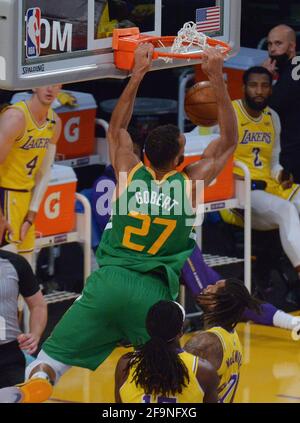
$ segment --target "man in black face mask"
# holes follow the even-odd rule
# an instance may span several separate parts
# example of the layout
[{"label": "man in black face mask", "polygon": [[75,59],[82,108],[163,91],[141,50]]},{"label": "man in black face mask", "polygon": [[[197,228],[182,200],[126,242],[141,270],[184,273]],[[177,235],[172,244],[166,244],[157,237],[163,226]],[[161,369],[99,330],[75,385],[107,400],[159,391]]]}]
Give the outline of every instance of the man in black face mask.
[{"label": "man in black face mask", "polygon": [[292,175],[295,182],[300,183],[300,121],[299,117],[300,103],[300,81],[295,79],[294,69],[298,63],[293,64],[293,59],[296,55],[296,35],[293,29],[285,25],[279,25],[271,30],[268,36],[268,49],[270,58],[263,64],[273,75],[278,74],[278,81],[274,87],[270,102],[270,106],[278,113],[280,118],[282,127],[281,142],[281,152],[280,161],[283,167]]}]

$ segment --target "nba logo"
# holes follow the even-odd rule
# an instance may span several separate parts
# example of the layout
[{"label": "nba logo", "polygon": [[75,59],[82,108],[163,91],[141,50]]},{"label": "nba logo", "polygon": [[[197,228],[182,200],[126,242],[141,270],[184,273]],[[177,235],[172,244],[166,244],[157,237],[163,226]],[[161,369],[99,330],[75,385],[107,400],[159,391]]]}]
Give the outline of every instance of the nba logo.
[{"label": "nba logo", "polygon": [[31,8],[27,10],[26,15],[26,57],[29,58],[39,57],[40,53],[41,29],[41,9],[37,7],[35,8]]}]

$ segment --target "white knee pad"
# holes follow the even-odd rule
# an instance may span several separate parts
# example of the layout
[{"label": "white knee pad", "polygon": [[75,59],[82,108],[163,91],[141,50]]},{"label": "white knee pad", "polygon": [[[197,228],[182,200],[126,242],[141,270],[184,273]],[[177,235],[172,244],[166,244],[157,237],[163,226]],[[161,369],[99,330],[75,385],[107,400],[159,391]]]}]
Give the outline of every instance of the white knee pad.
[{"label": "white knee pad", "polygon": [[41,364],[45,364],[49,366],[55,373],[55,377],[54,386],[58,382],[60,378],[65,372],[71,368],[71,366],[67,365],[64,364],[52,358],[48,355],[42,350],[41,350],[36,359],[26,367],[25,374],[25,380],[28,380],[31,373],[33,369],[34,369],[39,365]]}]

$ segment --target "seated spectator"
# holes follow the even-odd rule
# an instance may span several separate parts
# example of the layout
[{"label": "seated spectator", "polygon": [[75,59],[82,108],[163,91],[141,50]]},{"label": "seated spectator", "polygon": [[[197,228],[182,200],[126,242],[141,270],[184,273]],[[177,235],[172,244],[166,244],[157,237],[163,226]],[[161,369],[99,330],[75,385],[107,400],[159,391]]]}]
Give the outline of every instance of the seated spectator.
[{"label": "seated spectator", "polygon": [[[280,150],[280,141],[281,125],[277,113],[268,106],[272,90],[272,76],[268,70],[263,67],[253,67],[244,73],[244,98],[233,102],[237,117],[239,129],[239,143],[234,155],[235,159],[240,161],[247,165],[251,174],[252,184],[251,204],[252,210],[252,227],[257,230],[266,230],[279,229],[282,246],[285,252],[300,278],[300,186],[293,183],[289,173],[279,164]],[[240,216],[236,219],[236,213],[233,220],[228,220],[228,213],[222,212],[222,216],[227,223],[241,222]],[[236,168],[234,171],[238,177],[242,178],[242,170]]]},{"label": "seated spectator", "polygon": [[[0,388],[24,382],[25,372],[25,354],[32,355],[37,351],[38,345],[42,334],[46,326],[47,320],[47,306],[43,297],[36,279],[29,264],[22,256],[6,251],[0,250],[0,348]],[[28,333],[23,333],[20,329],[18,319],[18,297],[20,293],[23,297],[30,311],[30,325]]]}]

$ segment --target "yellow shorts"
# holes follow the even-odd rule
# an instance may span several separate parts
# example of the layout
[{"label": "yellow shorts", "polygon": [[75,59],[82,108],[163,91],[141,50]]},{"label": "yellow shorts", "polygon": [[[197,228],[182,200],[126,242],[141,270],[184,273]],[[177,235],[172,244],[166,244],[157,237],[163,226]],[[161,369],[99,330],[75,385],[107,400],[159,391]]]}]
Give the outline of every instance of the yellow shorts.
[{"label": "yellow shorts", "polygon": [[289,189],[284,190],[280,184],[274,180],[266,180],[267,184],[267,188],[264,191],[268,193],[277,196],[281,198],[292,202],[294,196],[298,193],[300,189],[300,185],[296,184],[292,184],[294,185]]},{"label": "yellow shorts", "polygon": [[13,233],[11,236],[5,238],[7,242],[16,244],[17,249],[19,253],[25,253],[34,251],[35,237],[35,230],[34,225],[31,226],[23,242],[20,241],[20,233],[21,227],[27,214],[29,208],[31,197],[31,192],[24,192],[8,190],[0,188],[0,204],[3,211],[5,217],[12,227]]}]

